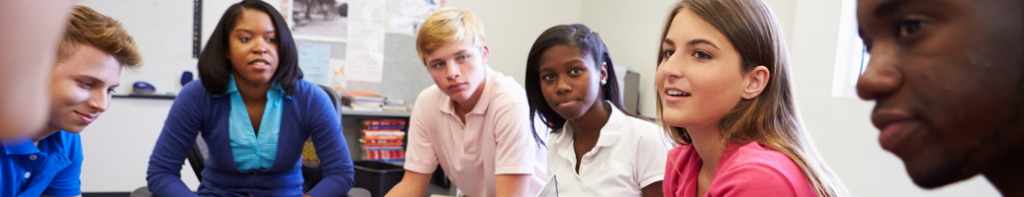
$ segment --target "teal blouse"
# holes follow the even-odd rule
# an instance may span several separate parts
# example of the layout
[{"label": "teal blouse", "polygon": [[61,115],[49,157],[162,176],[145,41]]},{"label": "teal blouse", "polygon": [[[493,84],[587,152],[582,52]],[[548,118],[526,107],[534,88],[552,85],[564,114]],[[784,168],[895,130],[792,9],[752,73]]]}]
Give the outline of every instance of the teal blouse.
[{"label": "teal blouse", "polygon": [[267,93],[267,102],[260,124],[258,135],[255,131],[246,107],[239,92],[233,75],[232,75],[225,95],[230,96],[231,104],[229,116],[229,131],[230,141],[235,163],[240,170],[244,171],[264,169],[269,169],[274,162],[277,150],[282,112],[282,101],[284,92],[279,83],[272,82],[272,87]]}]

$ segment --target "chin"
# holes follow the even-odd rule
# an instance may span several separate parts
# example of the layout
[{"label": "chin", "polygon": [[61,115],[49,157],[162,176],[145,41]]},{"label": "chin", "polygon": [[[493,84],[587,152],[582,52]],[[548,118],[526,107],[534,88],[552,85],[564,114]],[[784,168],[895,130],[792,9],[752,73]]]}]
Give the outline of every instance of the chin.
[{"label": "chin", "polygon": [[684,115],[683,112],[678,111],[674,110],[664,110],[662,114],[663,119],[668,125],[676,127],[685,127],[690,126],[687,116]]},{"label": "chin", "polygon": [[979,173],[971,173],[962,162],[958,162],[949,158],[941,159],[936,158],[933,160],[910,160],[912,161],[904,160],[904,161],[907,172],[915,184],[922,188],[929,189],[933,189],[970,178]]},{"label": "chin", "polygon": [[78,134],[82,132],[85,128],[88,125],[84,125],[80,126],[66,126],[60,129],[61,130],[62,130],[69,133]]},{"label": "chin", "polygon": [[461,94],[453,94],[455,95],[450,95],[451,99],[458,103],[466,102],[470,98],[467,96],[465,96]]}]

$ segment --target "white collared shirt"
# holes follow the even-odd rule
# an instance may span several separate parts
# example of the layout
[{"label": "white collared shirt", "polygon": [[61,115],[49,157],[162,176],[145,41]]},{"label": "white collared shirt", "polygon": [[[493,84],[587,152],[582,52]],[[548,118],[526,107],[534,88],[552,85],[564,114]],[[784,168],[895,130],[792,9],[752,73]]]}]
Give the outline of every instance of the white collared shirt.
[{"label": "white collared shirt", "polygon": [[[568,121],[560,132],[551,132],[548,142],[548,172],[556,175],[559,196],[586,196],[590,197],[603,196],[625,197],[630,196],[642,196],[641,189],[653,183],[663,181],[667,152],[671,146],[660,127],[651,122],[633,117],[627,116],[615,107],[608,107],[612,109],[607,123],[602,127],[598,141],[594,148],[585,154],[581,159],[579,173],[575,172],[576,156],[574,149],[573,130]],[[607,101],[605,106],[612,106]]]},{"label": "white collared shirt", "polygon": [[421,92],[416,101],[410,122],[408,144],[404,169],[418,173],[431,174],[440,165],[454,185],[471,197],[484,197],[495,196],[495,176],[505,174],[532,174],[527,190],[529,195],[536,195],[546,181],[546,152],[542,146],[536,142],[530,127],[529,108],[524,89],[512,78],[488,68],[486,80],[479,101],[472,110],[465,115],[465,125],[455,113],[452,99],[435,86],[429,87]]}]

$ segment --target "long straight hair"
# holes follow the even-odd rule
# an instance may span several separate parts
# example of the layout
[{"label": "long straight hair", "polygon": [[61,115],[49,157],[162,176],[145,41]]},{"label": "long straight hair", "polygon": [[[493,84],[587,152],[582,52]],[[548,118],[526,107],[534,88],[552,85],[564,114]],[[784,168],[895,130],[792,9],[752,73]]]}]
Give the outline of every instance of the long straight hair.
[{"label": "long straight hair", "polygon": [[208,93],[212,95],[220,95],[226,92],[232,70],[231,62],[225,55],[230,49],[228,42],[231,30],[236,27],[236,24],[244,9],[254,9],[265,13],[269,15],[274,25],[278,47],[279,63],[271,80],[279,83],[288,96],[295,93],[297,81],[304,77],[297,63],[298,55],[294,40],[288,27],[280,13],[270,5],[260,0],[245,0],[229,7],[222,16],[199,58],[198,65],[198,70],[201,81]]},{"label": "long straight hair", "polygon": [[[577,50],[581,54],[589,54],[595,63],[595,70],[604,63],[607,67],[606,83],[600,87],[601,102],[609,101],[613,106],[629,116],[637,117],[624,109],[621,99],[620,90],[613,64],[607,48],[601,39],[598,33],[593,31],[584,24],[573,24],[553,26],[542,33],[534,43],[528,55],[525,82],[525,89],[527,93],[531,119],[531,123],[536,120],[536,114],[540,115],[544,123],[555,132],[560,132],[567,120],[562,117],[549,106],[544,97],[541,89],[540,64],[540,58],[543,52],[554,46],[565,46]],[[534,135],[537,136],[537,132],[534,127]]]},{"label": "long straight hair", "polygon": [[[665,38],[674,17],[685,8],[691,11],[714,27],[729,39],[741,56],[741,67],[744,72],[748,72],[760,65],[765,65],[771,74],[764,90],[755,98],[741,101],[721,119],[718,125],[725,142],[746,142],[755,141],[783,153],[796,163],[808,178],[818,196],[848,196],[846,187],[819,154],[813,142],[813,137],[804,127],[795,105],[789,67],[788,54],[781,29],[771,10],[760,0],[685,0],[676,4],[666,21],[661,38]],[[658,123],[676,143],[687,144],[693,143],[685,128],[669,126],[661,115],[663,106],[660,93],[657,97]],[[664,58],[659,54],[659,67]]]}]

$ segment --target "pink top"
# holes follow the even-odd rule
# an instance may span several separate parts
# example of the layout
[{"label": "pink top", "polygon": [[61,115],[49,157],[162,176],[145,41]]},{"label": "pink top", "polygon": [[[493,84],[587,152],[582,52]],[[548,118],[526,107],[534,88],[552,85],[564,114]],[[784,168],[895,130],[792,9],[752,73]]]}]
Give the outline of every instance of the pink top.
[{"label": "pink top", "polygon": [[[710,197],[735,196],[780,196],[811,197],[816,196],[808,179],[801,169],[788,157],[783,153],[762,145],[756,142],[751,142],[745,144],[731,143],[727,145],[714,174],[712,182],[705,196]],[[665,177],[663,181],[663,192],[666,197],[696,197],[697,187],[698,174],[702,161],[700,157],[692,145],[679,145],[669,151]]]},{"label": "pink top", "polygon": [[524,89],[512,78],[488,68],[486,72],[487,76],[479,101],[470,112],[465,115],[465,125],[455,113],[453,100],[435,86],[430,86],[420,93],[411,116],[405,166],[406,170],[426,174],[433,173],[439,164],[452,182],[467,195],[473,197],[482,197],[495,196],[495,176],[505,174],[532,174],[529,185],[524,188],[529,195],[536,195],[545,182],[547,151],[534,139],[529,120],[529,108]]}]

